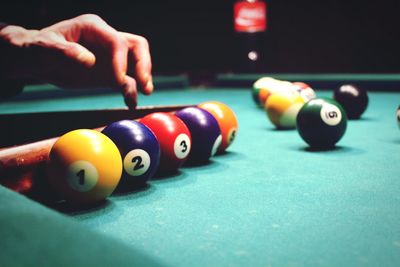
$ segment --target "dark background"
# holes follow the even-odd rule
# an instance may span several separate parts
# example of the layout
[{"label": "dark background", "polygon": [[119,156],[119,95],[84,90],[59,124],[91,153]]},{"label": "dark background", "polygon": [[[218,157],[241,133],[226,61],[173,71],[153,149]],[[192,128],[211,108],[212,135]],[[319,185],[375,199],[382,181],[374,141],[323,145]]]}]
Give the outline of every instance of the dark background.
[{"label": "dark background", "polygon": [[[268,31],[262,38],[260,43],[264,52],[264,65],[256,72],[293,73],[325,73],[329,72],[344,73],[395,73],[400,71],[400,40],[399,36],[400,18],[400,0],[368,1],[335,1],[331,0],[317,1],[304,0],[300,1],[270,0],[268,4]],[[238,72],[236,67],[240,39],[233,33],[233,0],[167,1],[123,1],[119,0],[107,1],[22,1],[1,1],[0,14],[0,21],[17,24],[31,28],[41,28],[58,21],[86,13],[96,13],[118,30],[131,32],[145,36],[150,41],[154,73],[159,74],[184,73],[194,73],[205,76],[209,73]]]}]

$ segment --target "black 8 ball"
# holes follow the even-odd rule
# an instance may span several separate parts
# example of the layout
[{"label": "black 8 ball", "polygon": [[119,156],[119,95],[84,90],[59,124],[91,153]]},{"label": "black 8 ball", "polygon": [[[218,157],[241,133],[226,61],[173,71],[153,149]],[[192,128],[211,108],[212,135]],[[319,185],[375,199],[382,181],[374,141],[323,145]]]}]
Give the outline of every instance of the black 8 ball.
[{"label": "black 8 ball", "polygon": [[341,104],[345,111],[349,119],[359,119],[366,109],[368,105],[368,98],[367,91],[357,86],[350,84],[345,84],[334,90],[334,94],[333,97],[337,102]]}]

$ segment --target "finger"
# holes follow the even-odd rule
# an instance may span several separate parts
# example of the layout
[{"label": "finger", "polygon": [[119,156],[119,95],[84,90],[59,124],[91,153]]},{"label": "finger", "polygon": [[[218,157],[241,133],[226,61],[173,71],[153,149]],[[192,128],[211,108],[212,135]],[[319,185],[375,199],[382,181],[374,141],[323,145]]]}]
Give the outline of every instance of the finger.
[{"label": "finger", "polygon": [[125,83],[122,87],[121,89],[124,97],[125,103],[130,109],[135,109],[137,105],[137,87],[135,79],[129,76],[125,76]]},{"label": "finger", "polygon": [[146,65],[141,61],[138,61],[135,65],[134,70],[135,68],[135,76],[138,81],[139,83],[140,81],[140,86],[141,92],[147,95],[151,94],[153,92],[154,88],[153,81],[151,73],[146,74],[143,71],[146,67],[142,65]]},{"label": "finger", "polygon": [[151,94],[154,88],[152,80],[152,73],[151,75],[152,66],[149,45],[147,41],[144,37],[127,33],[121,32],[122,36],[128,41],[128,45],[132,54],[132,59],[134,63],[134,68],[133,72],[136,79],[142,92],[146,94]]},{"label": "finger", "polygon": [[70,42],[66,42],[63,48],[63,53],[69,58],[78,63],[83,65],[88,68],[89,68],[95,65],[96,59],[95,55],[87,49],[79,44],[77,43]]},{"label": "finger", "polygon": [[67,26],[65,26],[61,22],[58,27],[60,32],[65,36],[68,41],[84,43],[85,45],[100,46],[107,50],[114,78],[117,85],[123,85],[125,82],[125,77],[127,69],[128,45],[126,40],[120,36],[118,32],[97,15],[86,14],[64,22]]},{"label": "finger", "polygon": [[52,31],[41,31],[40,33],[34,36],[29,44],[29,51],[27,52],[25,57],[27,61],[36,62],[36,67],[29,71],[30,75],[34,75],[41,79],[50,80],[57,76],[59,77],[66,77],[68,72],[60,72],[58,75],[56,70],[71,68],[76,73],[92,67],[95,65],[96,59],[95,55],[90,51],[78,43],[67,41],[63,35]]},{"label": "finger", "polygon": [[114,75],[118,84],[122,84],[126,82],[127,65],[128,65],[127,59],[128,57],[128,49],[126,44],[123,44],[123,42],[119,40],[115,40],[117,39],[116,37],[113,41],[112,49],[111,54],[112,67],[114,72]]},{"label": "finger", "polygon": [[110,51],[111,63],[114,76],[115,80],[118,85],[123,85],[126,83],[125,78],[127,70],[127,64],[128,49],[127,42],[122,38],[120,36],[116,30],[109,25],[102,19],[98,16],[94,15],[85,15],[81,16],[86,23],[88,27],[82,27],[81,36],[85,38],[90,42],[103,43]]}]

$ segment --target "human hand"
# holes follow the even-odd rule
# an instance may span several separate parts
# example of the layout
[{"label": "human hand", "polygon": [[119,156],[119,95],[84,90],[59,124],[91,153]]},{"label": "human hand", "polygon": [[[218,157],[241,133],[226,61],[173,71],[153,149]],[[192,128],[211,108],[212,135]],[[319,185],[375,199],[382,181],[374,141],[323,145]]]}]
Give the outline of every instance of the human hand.
[{"label": "human hand", "polygon": [[88,87],[111,87],[121,91],[128,107],[135,108],[137,101],[137,88],[144,94],[149,94],[153,91],[153,87],[151,70],[152,66],[148,43],[145,38],[137,35],[117,31],[96,15],[87,14],[57,23],[41,30],[28,30],[18,26],[7,26],[0,30],[0,41],[1,45],[0,54],[1,59],[0,66],[0,75],[8,79],[32,78],[67,88]]}]

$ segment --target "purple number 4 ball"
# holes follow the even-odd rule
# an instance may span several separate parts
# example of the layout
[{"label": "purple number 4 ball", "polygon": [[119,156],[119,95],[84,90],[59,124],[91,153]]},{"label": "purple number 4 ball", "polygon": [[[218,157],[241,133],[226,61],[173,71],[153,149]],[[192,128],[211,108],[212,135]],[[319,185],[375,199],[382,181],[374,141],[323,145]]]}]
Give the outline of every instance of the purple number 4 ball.
[{"label": "purple number 4 ball", "polygon": [[181,119],[185,123],[189,130],[191,134],[192,138],[192,146],[191,151],[189,155],[188,162],[193,164],[203,163],[208,161],[210,157],[214,155],[218,149],[221,143],[222,139],[221,132],[217,121],[212,114],[205,110],[197,107],[188,107],[183,109],[176,112],[175,115]]}]

